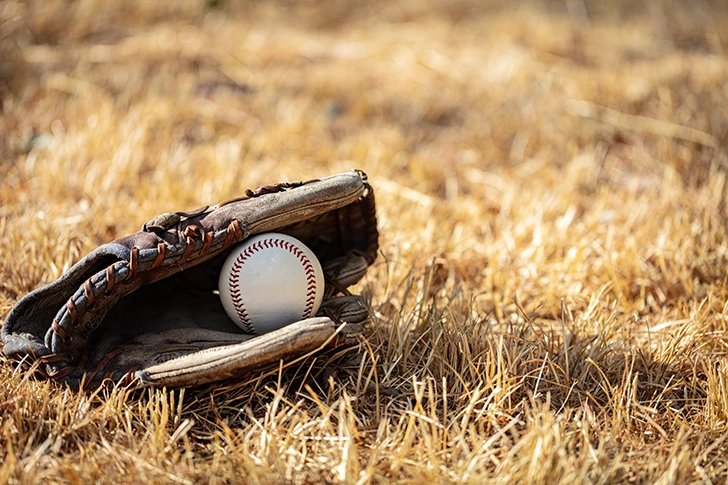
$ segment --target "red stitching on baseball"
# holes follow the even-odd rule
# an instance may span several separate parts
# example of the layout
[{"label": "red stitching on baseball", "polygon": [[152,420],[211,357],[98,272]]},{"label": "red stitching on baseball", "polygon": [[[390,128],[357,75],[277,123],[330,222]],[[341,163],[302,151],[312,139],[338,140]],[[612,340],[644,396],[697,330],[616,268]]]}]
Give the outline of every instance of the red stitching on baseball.
[{"label": "red stitching on baseball", "polygon": [[234,263],[230,274],[228,280],[231,296],[231,298],[240,322],[248,333],[252,334],[256,334],[254,327],[253,327],[243,303],[239,288],[239,274],[243,264],[253,253],[251,250],[252,245],[243,252],[239,254]]},{"label": "red stitching on baseball", "polygon": [[244,262],[248,260],[254,253],[264,248],[270,248],[272,245],[276,247],[285,249],[292,253],[302,263],[304,271],[306,275],[307,283],[306,303],[301,318],[305,319],[310,317],[315,303],[315,298],[317,290],[316,285],[316,275],[315,270],[310,260],[303,251],[289,242],[279,239],[267,239],[257,242],[248,247],[245,251],[238,255],[232,267],[228,281],[232,300],[240,322],[248,333],[255,334],[256,332],[250,320],[241,297],[239,287],[239,274]]}]

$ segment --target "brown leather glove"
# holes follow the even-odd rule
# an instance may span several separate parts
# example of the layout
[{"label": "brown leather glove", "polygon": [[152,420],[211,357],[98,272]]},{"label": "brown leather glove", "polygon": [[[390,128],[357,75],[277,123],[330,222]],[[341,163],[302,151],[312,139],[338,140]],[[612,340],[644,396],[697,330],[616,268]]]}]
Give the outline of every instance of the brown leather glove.
[{"label": "brown leather glove", "polygon": [[[377,255],[378,239],[374,195],[363,171],[352,171],[317,180],[263,186],[234,200],[188,212],[165,213],[144,224],[142,231],[103,245],[84,257],[59,279],[24,296],[11,310],[2,327],[3,352],[11,358],[41,361],[48,376],[68,383],[72,386],[94,387],[104,382],[129,382],[139,385],[186,387],[227,379],[293,359],[327,346],[352,345],[370,316],[361,296],[350,295],[346,288],[360,280]],[[244,333],[226,315],[216,291],[220,269],[233,246],[253,235],[273,231],[288,234],[302,241],[316,254],[324,269],[326,286],[323,303],[316,317],[300,321],[273,332],[257,336]]]}]

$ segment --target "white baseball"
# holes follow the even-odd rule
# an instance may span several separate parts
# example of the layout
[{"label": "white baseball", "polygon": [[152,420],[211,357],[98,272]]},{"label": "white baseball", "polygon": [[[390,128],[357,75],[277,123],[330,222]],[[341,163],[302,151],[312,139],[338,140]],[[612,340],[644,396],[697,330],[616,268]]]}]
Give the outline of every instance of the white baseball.
[{"label": "white baseball", "polygon": [[251,334],[262,334],[315,315],[321,305],[324,289],[324,277],[320,263],[312,251],[300,241],[290,236],[277,233],[265,233],[250,238],[234,249],[225,262],[219,278],[219,294],[226,313],[240,328]]}]

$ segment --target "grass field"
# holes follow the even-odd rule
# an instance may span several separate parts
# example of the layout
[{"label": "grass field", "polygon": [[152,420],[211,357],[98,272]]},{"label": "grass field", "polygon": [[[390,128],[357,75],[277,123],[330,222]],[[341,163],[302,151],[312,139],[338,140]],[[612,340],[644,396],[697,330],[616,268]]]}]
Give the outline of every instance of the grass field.
[{"label": "grass field", "polygon": [[234,197],[257,185],[323,176],[357,167],[367,172],[377,195],[382,253],[357,290],[368,298],[374,318],[361,350],[331,361],[313,358],[285,370],[203,389],[81,392],[38,378],[0,357],[0,483],[546,483],[727,483],[728,474],[728,239],[726,235],[728,152],[728,7],[718,0],[649,2],[573,0],[535,2],[481,1],[255,1],[108,2],[104,1],[0,1],[0,320],[25,293],[56,278],[95,246],[134,231],[160,212],[194,208]]}]

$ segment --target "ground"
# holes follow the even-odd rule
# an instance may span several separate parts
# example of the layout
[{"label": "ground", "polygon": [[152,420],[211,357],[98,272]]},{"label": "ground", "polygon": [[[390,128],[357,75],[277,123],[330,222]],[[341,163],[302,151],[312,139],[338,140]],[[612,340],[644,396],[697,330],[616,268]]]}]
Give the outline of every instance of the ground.
[{"label": "ground", "polygon": [[728,239],[726,235],[728,150],[728,7],[718,0],[645,2],[581,0],[509,1],[254,1],[108,2],[103,1],[0,1],[0,320],[25,293],[56,278],[95,246],[134,231],[160,212],[189,209],[239,196],[250,186],[329,175],[356,167],[367,172],[377,197],[382,250],[358,291],[366,297],[373,314],[369,335],[352,354],[309,360],[285,370],[201,389],[133,391],[121,388],[82,393],[42,378],[0,357],[0,483],[131,483],[725,483],[728,476]]}]

